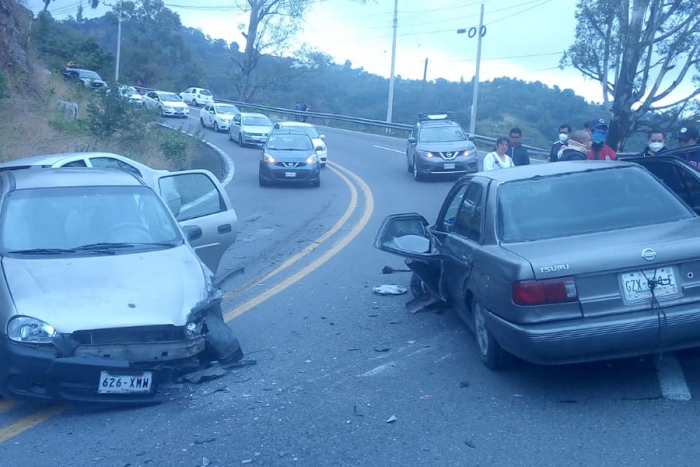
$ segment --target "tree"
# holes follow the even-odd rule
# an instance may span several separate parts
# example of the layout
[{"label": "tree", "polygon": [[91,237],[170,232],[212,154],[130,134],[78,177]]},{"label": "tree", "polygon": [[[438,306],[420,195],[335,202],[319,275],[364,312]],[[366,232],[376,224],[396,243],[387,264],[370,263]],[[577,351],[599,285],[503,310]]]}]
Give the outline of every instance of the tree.
[{"label": "tree", "polygon": [[[317,3],[317,0],[235,0],[236,7],[243,13],[248,13],[248,24],[239,26],[246,41],[245,49],[242,56],[234,55],[233,60],[238,66],[236,86],[239,92],[239,100],[244,101],[250,98],[258,90],[265,87],[262,82],[252,83],[251,78],[253,71],[257,68],[264,53],[279,52],[287,42],[298,30],[298,22],[313,3]],[[364,3],[372,0],[352,0]]]},{"label": "tree", "polygon": [[[612,112],[607,144],[619,150],[623,149],[627,138],[640,127],[640,119],[650,112],[658,112],[675,109],[679,116],[685,104],[700,93],[700,76],[692,74],[700,69],[700,2],[686,0],[579,0],[576,15],[577,23],[575,43],[566,51],[560,66],[573,66],[585,76],[600,82],[604,100],[604,107]],[[696,86],[694,90],[680,98],[676,95],[680,84],[691,77]]]}]

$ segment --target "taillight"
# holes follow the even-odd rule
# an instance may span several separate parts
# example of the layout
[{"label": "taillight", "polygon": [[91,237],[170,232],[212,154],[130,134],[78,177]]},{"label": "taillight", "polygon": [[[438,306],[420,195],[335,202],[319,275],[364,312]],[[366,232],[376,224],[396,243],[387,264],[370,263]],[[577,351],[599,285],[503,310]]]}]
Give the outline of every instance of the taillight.
[{"label": "taillight", "polygon": [[550,304],[572,302],[578,301],[578,296],[574,278],[569,276],[554,279],[521,281],[514,283],[512,292],[513,302],[517,305],[528,306]]}]

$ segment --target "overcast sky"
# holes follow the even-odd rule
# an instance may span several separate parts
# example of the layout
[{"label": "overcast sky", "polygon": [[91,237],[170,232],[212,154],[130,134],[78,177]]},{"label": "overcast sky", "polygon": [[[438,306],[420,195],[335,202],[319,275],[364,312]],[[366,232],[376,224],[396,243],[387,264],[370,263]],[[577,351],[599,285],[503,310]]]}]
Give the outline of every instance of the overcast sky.
[{"label": "overcast sky", "polygon": [[[589,101],[602,102],[602,95],[599,83],[582,77],[576,69],[559,70],[558,64],[564,50],[573,42],[575,35],[575,0],[398,0],[398,24],[395,74],[407,78],[422,79],[425,59],[429,59],[427,79],[470,80],[475,72],[477,39],[456,33],[458,28],[478,27],[481,2],[485,7],[484,22],[487,31],[482,43],[481,82],[504,76],[530,81],[540,81],[550,86],[573,89]],[[302,31],[296,39],[331,55],[338,64],[350,60],[354,67],[363,67],[366,71],[388,77],[390,73],[392,37],[393,0],[379,0],[363,5],[347,0],[312,0],[312,6],[304,18]],[[236,25],[246,22],[246,17],[236,10],[234,0],[164,0],[165,5],[179,14],[184,25],[202,30],[207,35],[243,45],[244,40]],[[80,0],[55,0],[50,9],[57,19],[75,15]],[[33,9],[40,9],[42,0],[23,0]],[[682,87],[686,95],[693,88],[689,77]],[[90,13],[103,14],[105,9]]]}]

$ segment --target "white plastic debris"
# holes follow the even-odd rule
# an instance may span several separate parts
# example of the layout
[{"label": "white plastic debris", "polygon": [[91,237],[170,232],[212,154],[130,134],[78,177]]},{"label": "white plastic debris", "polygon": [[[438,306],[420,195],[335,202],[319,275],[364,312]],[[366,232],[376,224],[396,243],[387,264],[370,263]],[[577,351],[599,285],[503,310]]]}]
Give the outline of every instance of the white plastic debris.
[{"label": "white plastic debris", "polygon": [[387,419],[386,422],[387,423],[392,423],[398,420],[398,418],[394,415],[393,415]]},{"label": "white plastic debris", "polygon": [[393,285],[380,285],[373,288],[374,293],[381,295],[399,295],[403,294],[407,292],[407,288],[401,286]]}]

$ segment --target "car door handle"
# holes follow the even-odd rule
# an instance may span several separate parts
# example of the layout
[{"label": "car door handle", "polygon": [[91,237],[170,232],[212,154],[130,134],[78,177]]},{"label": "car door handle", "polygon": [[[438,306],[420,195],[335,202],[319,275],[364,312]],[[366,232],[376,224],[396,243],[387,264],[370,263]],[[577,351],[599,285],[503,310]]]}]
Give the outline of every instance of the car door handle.
[{"label": "car door handle", "polygon": [[229,224],[224,224],[219,226],[218,227],[218,233],[222,234],[226,233],[230,233],[232,230],[232,226]]}]

